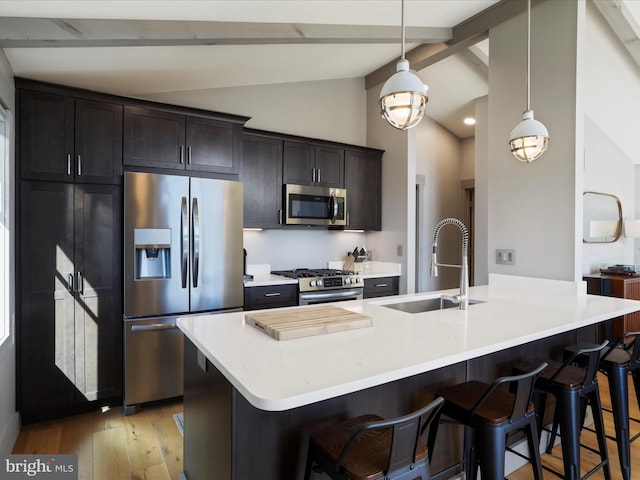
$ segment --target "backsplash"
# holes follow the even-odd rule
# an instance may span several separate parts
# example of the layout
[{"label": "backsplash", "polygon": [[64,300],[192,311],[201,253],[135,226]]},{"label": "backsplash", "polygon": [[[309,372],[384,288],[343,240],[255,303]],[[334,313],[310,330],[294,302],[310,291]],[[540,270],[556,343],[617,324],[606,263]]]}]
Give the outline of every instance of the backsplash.
[{"label": "backsplash", "polygon": [[300,268],[311,268],[326,267],[327,262],[346,258],[347,251],[352,251],[355,245],[365,245],[366,233],[354,232],[333,231],[312,228],[300,229],[283,228],[275,230],[251,231],[244,231],[244,247],[247,251],[247,264],[270,264],[272,269],[277,270]]}]

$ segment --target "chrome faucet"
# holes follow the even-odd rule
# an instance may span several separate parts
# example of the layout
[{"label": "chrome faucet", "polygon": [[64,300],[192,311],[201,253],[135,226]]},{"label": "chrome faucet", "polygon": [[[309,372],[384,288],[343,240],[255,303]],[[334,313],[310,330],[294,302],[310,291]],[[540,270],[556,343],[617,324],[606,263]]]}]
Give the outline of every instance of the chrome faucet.
[{"label": "chrome faucet", "polygon": [[[462,221],[454,218],[445,218],[436,225],[434,235],[432,250],[431,276],[438,277],[438,266],[457,268],[461,268],[460,281],[460,291],[459,295],[453,298],[459,303],[460,309],[467,310],[469,303],[469,293],[468,249],[469,239],[468,230]],[[438,236],[442,227],[449,224],[457,226],[461,231],[463,237],[462,242],[462,252],[461,265],[441,264],[437,262],[436,252]]]}]

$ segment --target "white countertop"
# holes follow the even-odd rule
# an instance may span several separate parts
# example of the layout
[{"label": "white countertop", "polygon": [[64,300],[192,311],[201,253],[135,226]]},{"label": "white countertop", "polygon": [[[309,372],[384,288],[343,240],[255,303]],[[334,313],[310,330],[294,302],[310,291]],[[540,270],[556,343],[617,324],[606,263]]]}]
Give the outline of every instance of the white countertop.
[{"label": "white countertop", "polygon": [[[342,302],[333,305],[373,317],[373,327],[283,341],[277,341],[244,321],[244,312],[184,317],[178,320],[178,326],[209,360],[250,403],[260,409],[274,411],[286,410],[393,381],[603,321],[607,319],[640,310],[640,302],[609,297],[586,295],[578,284],[534,279],[528,283],[515,281],[524,277],[497,276],[499,281],[490,280],[491,286],[471,287],[470,298],[486,301],[463,311],[456,308],[416,314],[405,313],[383,306],[394,301],[432,297],[438,292]],[[568,288],[557,288],[562,284],[568,284]],[[455,289],[443,293],[456,294]]]}]

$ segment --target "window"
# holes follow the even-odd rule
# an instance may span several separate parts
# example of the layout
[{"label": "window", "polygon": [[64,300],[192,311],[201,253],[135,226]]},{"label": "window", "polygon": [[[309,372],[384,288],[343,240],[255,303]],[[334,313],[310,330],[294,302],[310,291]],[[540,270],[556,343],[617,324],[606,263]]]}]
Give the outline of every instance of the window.
[{"label": "window", "polygon": [[11,319],[10,302],[11,297],[10,288],[11,284],[10,279],[11,266],[10,255],[10,223],[11,219],[10,200],[10,177],[9,173],[10,165],[10,130],[9,115],[0,107],[0,310],[0,346],[10,337],[11,330],[10,317]]}]

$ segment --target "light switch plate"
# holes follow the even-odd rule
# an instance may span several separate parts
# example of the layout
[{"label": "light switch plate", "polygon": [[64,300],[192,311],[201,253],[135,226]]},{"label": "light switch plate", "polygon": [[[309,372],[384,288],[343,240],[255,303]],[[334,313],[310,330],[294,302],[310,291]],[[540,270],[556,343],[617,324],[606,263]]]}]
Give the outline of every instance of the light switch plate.
[{"label": "light switch plate", "polygon": [[496,249],[496,264],[515,265],[515,249]]}]

